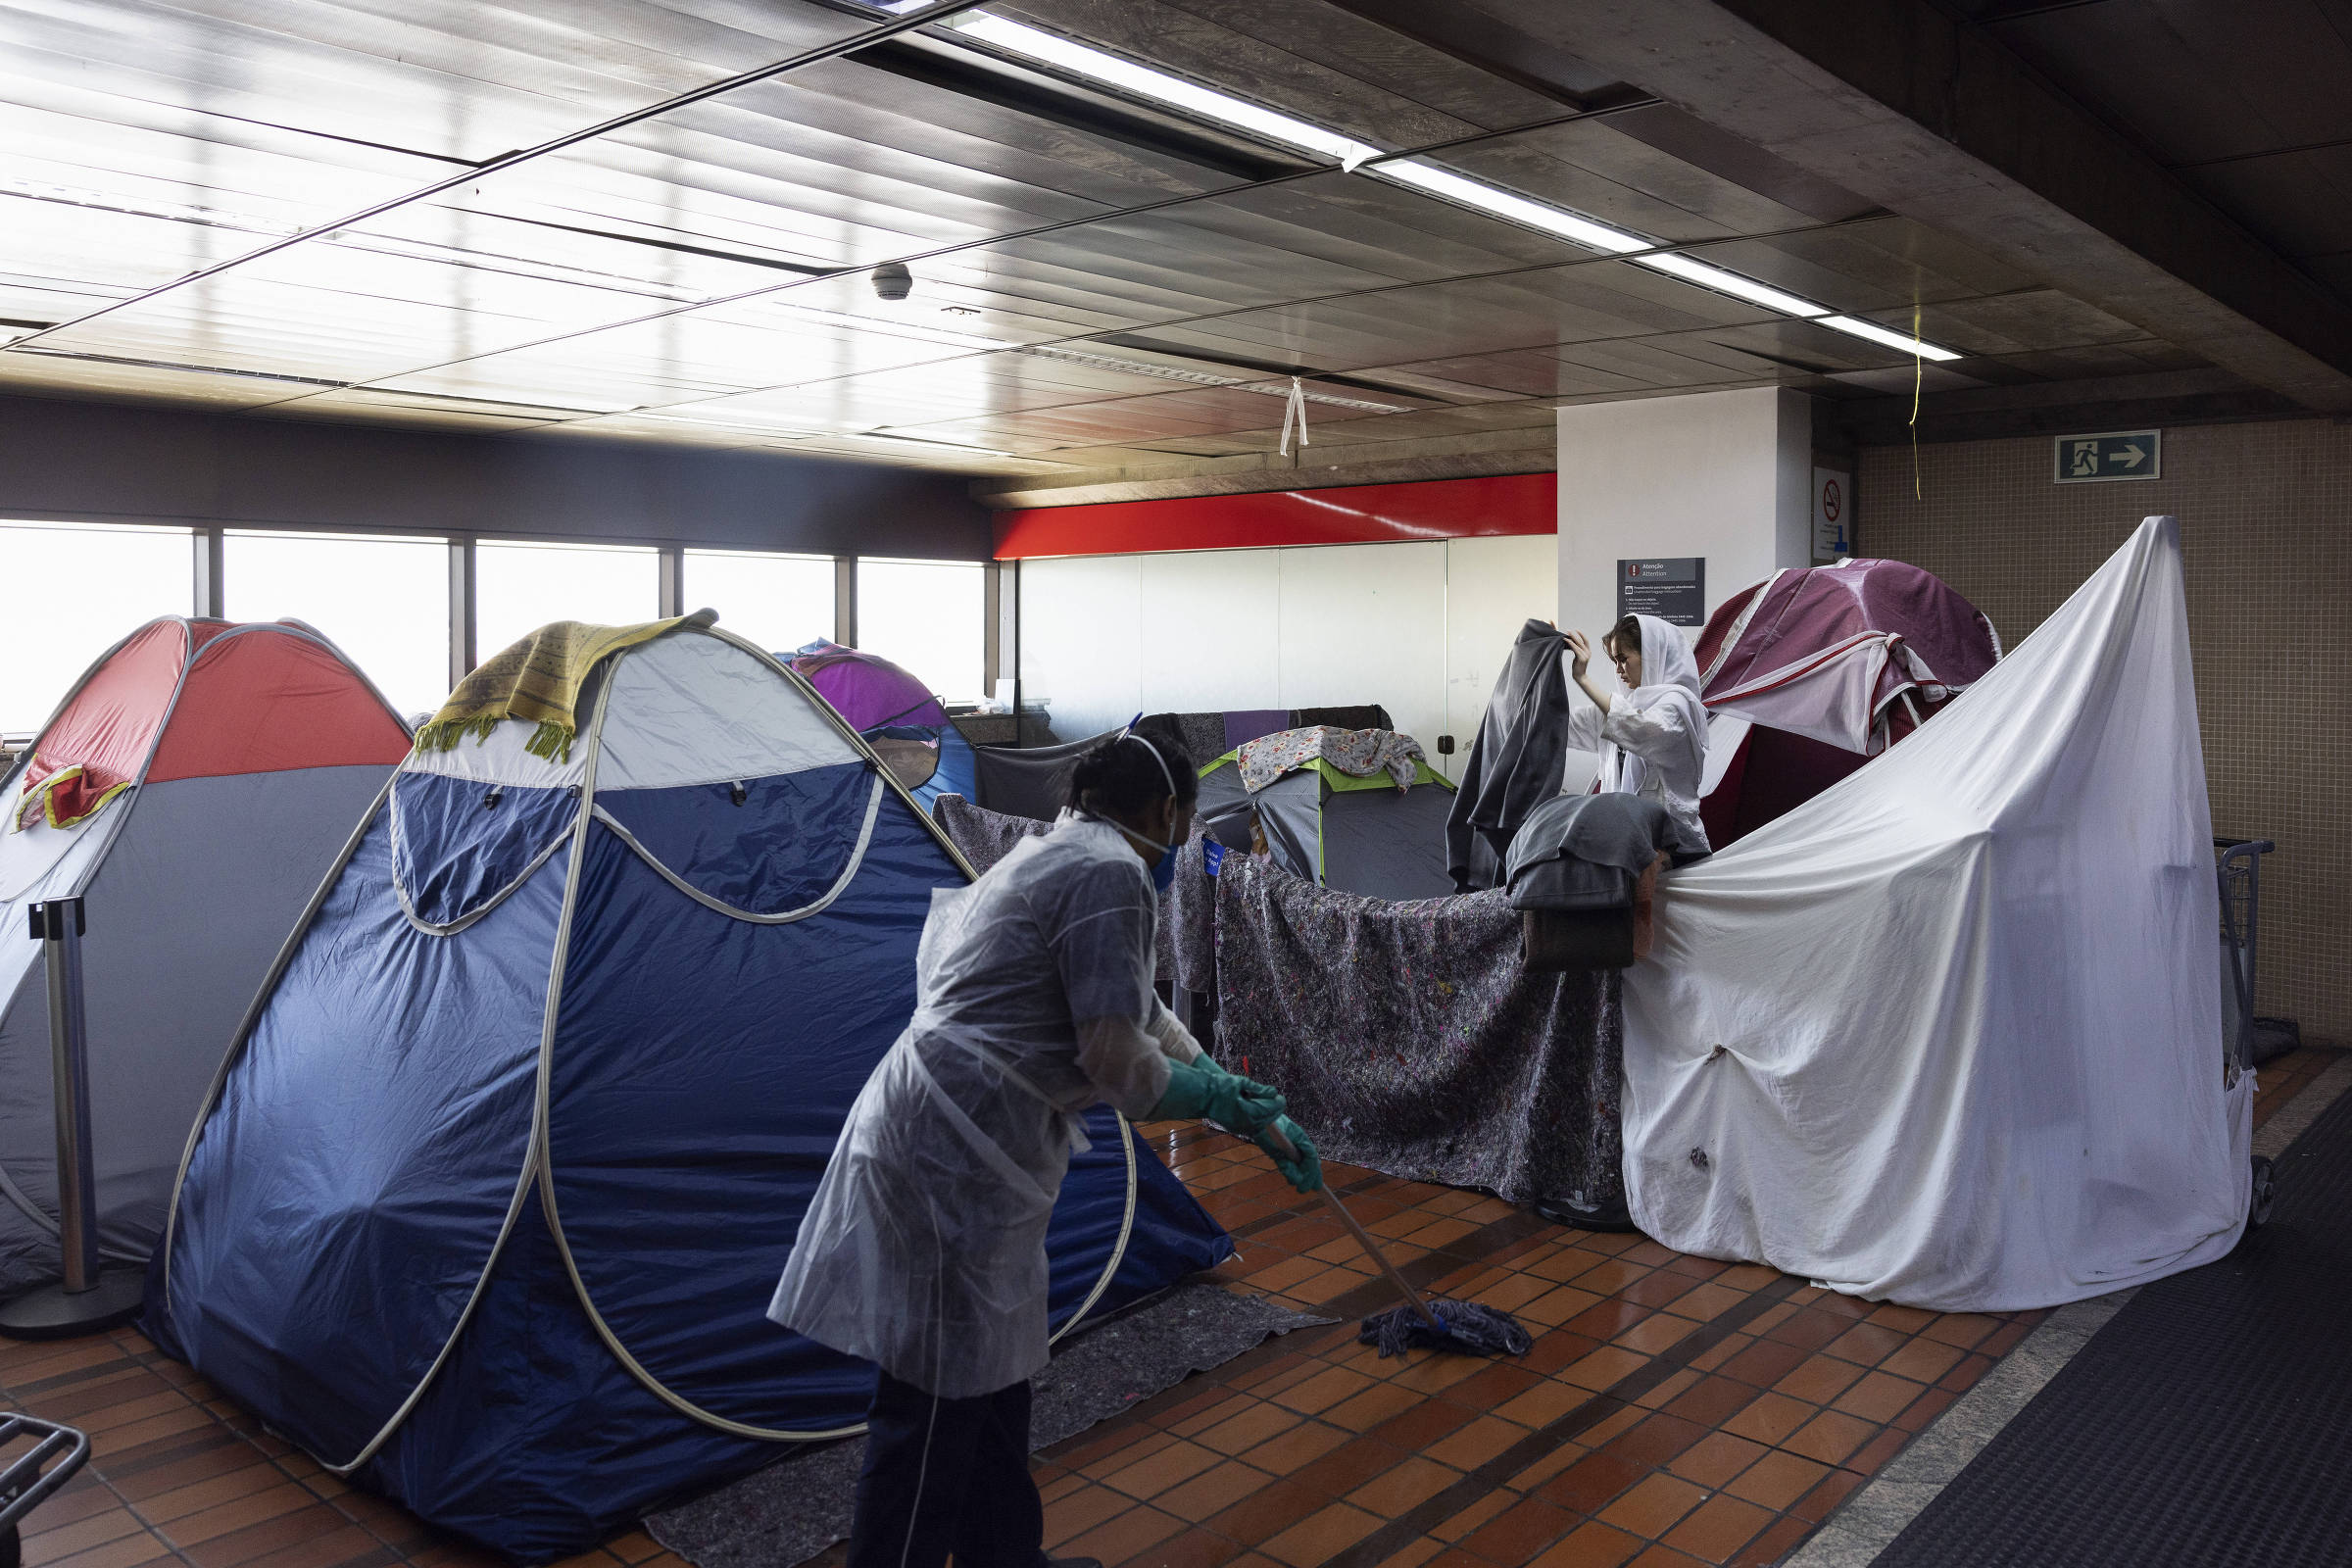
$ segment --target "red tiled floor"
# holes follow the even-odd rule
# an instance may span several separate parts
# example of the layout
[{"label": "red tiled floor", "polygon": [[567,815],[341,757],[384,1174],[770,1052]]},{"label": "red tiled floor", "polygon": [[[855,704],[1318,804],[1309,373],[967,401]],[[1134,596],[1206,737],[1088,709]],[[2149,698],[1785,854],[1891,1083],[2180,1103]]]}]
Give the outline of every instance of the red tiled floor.
[{"label": "red tiled floor", "polygon": [[[1610,1568],[1703,1564],[1765,1568],[1786,1556],[1853,1491],[2032,1331],[2040,1314],[1938,1314],[1838,1297],[1760,1267],[1680,1256],[1642,1238],[1553,1228],[1491,1198],[1329,1166],[1396,1261],[1426,1287],[1511,1310],[1539,1336],[1529,1357],[1504,1363],[1418,1353],[1383,1362],[1344,1325],[1287,1336],[1133,1407],[1038,1460],[1053,1546],[1127,1568]],[[491,1568],[492,1558],[328,1476],[130,1332],[74,1344],[0,1344],[0,1399],[93,1432],[96,1451],[82,1478],[27,1520],[26,1561],[47,1568]],[[1191,1126],[1146,1130],[1197,1194],[1242,1235],[1243,1254],[1212,1277],[1301,1309],[1378,1310],[1378,1281],[1325,1212],[1298,1200],[1247,1144]],[[2336,1057],[2311,1049],[2263,1068],[2258,1125]],[[685,1568],[640,1530],[564,1568]]]}]

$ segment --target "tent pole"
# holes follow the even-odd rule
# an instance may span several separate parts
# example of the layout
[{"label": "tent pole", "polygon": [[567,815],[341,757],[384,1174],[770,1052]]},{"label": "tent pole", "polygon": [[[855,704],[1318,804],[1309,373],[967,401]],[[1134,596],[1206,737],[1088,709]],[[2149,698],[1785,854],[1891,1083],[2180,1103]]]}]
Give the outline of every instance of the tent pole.
[{"label": "tent pole", "polygon": [[25,1293],[0,1307],[0,1333],[26,1339],[62,1338],[97,1332],[128,1320],[140,1308],[145,1270],[135,1267],[103,1268],[100,1255],[90,1123],[81,941],[86,926],[82,900],[76,897],[30,905],[30,936],[44,944],[54,1084],[61,1282]]}]

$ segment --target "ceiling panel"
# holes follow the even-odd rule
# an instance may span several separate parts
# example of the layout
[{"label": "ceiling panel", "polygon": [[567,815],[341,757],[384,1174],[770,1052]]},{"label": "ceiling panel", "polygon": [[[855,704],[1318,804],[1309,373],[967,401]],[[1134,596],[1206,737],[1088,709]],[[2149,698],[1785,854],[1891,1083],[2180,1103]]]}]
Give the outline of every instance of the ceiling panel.
[{"label": "ceiling panel", "polygon": [[1153,336],[1164,341],[1343,370],[1390,363],[1635,335],[1756,319],[1761,309],[1618,261],[1596,261],[1577,266],[1391,290],[1373,295],[1326,300],[1154,329]]},{"label": "ceiling panel", "polygon": [[1693,247],[1690,253],[1704,261],[1854,314],[2031,288],[2037,280],[2015,269],[1997,263],[1910,220],[1888,217],[1788,234]]},{"label": "ceiling panel", "polygon": [[367,0],[200,0],[171,6],[150,0],[82,0],[76,4],[0,9],[0,50],[13,72],[200,115],[223,115],[450,158],[482,161],[862,30],[872,24],[848,14],[791,0],[768,7],[759,30],[705,23],[666,6],[624,0],[546,0],[536,5],[370,3]]},{"label": "ceiling panel", "polygon": [[210,408],[246,409],[276,403],[290,394],[312,389],[303,383],[277,379],[73,359],[34,352],[0,353],[0,392],[33,395],[61,393],[79,396],[159,400]]},{"label": "ceiling panel", "polygon": [[340,242],[298,246],[48,335],[42,342],[49,349],[157,359],[227,368],[362,380],[494,350],[642,314],[655,302],[644,296],[488,265],[459,265]]},{"label": "ceiling panel", "polygon": [[[739,87],[246,262],[255,250],[471,168],[876,24],[810,0],[0,0],[0,321],[72,323],[0,351],[0,385],[490,431],[538,428],[1002,472],[1140,454],[1263,452],[1279,439],[1281,398],[1167,377],[1321,373],[1309,424],[1333,447],[1527,426],[1564,400],[1771,383],[1853,397],[1910,369],[1903,356],[1570,244],[1547,233],[933,36]],[[1394,150],[1446,144],[1426,157],[1494,185],[1616,223],[1836,309],[1926,333],[1969,355],[1944,373],[1984,381],[2171,367],[2188,357],[1950,236],[1895,217],[1553,51],[1539,62],[1559,87],[1461,58],[1513,27],[1503,13],[1365,0],[992,0],[992,4]],[[2236,142],[2181,131],[2215,198],[2257,210],[2324,177],[2352,190],[2340,154],[2280,144],[2335,123],[2300,95]],[[2346,220],[2321,212],[2292,234],[2316,260],[2352,252]],[[880,301],[869,269],[902,258],[913,272],[909,299]],[[2145,57],[2175,74],[2202,21]],[[2231,47],[2268,59],[2296,36],[2272,26]],[[2144,10],[2159,0],[2106,0],[2074,12]]]},{"label": "ceiling panel", "polygon": [[1313,0],[1175,0],[1163,9],[1176,10],[1261,44],[1297,62],[1307,62],[1453,120],[1486,128],[1502,128],[1555,116],[1563,106],[1559,96],[1504,79],[1400,30]]},{"label": "ceiling panel", "polygon": [[[1201,388],[909,426],[902,431],[941,440],[1023,450],[1280,426],[1283,405],[1282,397],[1228,388]],[[1316,408],[1309,415],[1319,424],[1368,416],[1366,411]]]},{"label": "ceiling panel", "polygon": [[[1418,78],[1411,67],[1366,62],[1360,49],[1353,60],[1291,17],[1278,26],[1264,26],[1250,18],[1256,6],[1204,6],[1235,24],[1156,0],[1003,0],[989,10],[1040,24],[1269,104],[1387,149],[1422,145],[1499,127],[1491,118],[1517,124],[1547,112],[1521,95],[1514,111],[1495,98],[1487,123],[1434,107],[1405,92]],[[1460,79],[1447,57],[1399,39],[1396,49],[1421,60],[1426,73]],[[1319,8],[1326,34],[1359,41],[1369,36],[1331,8]],[[1259,34],[1278,31],[1296,50]]]},{"label": "ceiling panel", "polygon": [[1655,240],[1682,242],[1806,226],[1819,220],[1741,186],[1624,132],[1614,116],[1601,116],[1537,130],[1446,154],[1439,161],[1463,172],[1545,202],[1567,207]]},{"label": "ceiling panel", "polygon": [[1994,355],[2139,339],[2147,335],[2139,328],[2057,290],[2042,288],[1940,304],[1923,314],[1923,328],[1937,342],[1975,354]]}]

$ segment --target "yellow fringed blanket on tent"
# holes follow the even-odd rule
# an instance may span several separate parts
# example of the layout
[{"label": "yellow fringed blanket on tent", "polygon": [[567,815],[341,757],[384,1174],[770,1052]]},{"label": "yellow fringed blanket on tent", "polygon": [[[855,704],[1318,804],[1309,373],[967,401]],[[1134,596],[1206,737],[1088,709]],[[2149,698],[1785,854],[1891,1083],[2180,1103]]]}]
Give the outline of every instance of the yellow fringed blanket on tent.
[{"label": "yellow fringed blanket on tent", "polygon": [[715,612],[706,609],[687,615],[619,627],[573,621],[551,622],[498,653],[469,672],[415,738],[416,751],[450,750],[468,732],[485,741],[498,723],[509,718],[537,720],[538,727],[526,749],[533,755],[564,762],[577,732],[576,705],[586,675],[600,661],[622,649],[646,642],[684,624],[709,625],[716,620]]}]

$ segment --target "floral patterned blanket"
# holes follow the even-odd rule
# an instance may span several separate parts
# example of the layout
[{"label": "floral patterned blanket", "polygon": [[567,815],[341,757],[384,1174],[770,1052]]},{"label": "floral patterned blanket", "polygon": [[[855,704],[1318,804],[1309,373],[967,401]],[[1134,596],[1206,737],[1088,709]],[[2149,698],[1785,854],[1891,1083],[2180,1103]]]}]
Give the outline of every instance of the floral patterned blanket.
[{"label": "floral patterned blanket", "polygon": [[1618,971],[1530,974],[1519,963],[1520,916],[1501,890],[1397,904],[1328,890],[1238,854],[1226,858],[1215,884],[1216,1055],[1228,1066],[1278,1087],[1324,1156],[1414,1179],[1489,1190],[1513,1202],[1561,1197],[1586,1209],[1622,1205],[1622,1016]]},{"label": "floral patterned blanket", "polygon": [[1400,790],[1409,788],[1417,776],[1415,762],[1425,756],[1417,740],[1386,729],[1346,730],[1323,725],[1282,731],[1248,743],[1239,749],[1238,760],[1245,787],[1254,794],[1295,768],[1320,759],[1349,776],[1366,777],[1385,769]]}]

